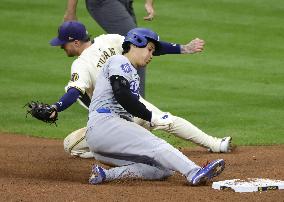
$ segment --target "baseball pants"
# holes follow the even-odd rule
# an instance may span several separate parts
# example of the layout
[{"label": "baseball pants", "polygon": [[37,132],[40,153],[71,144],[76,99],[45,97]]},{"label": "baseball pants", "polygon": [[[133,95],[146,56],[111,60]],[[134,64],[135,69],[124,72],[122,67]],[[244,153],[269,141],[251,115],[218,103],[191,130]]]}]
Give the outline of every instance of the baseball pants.
[{"label": "baseball pants", "polygon": [[193,177],[200,168],[200,167],[190,160],[178,150],[163,140],[155,136],[149,131],[133,122],[130,122],[115,115],[103,114],[98,113],[94,116],[90,117],[88,124],[86,135],[86,140],[91,151],[105,157],[109,158],[111,164],[118,165],[116,162],[111,159],[122,160],[134,163],[140,163],[155,167],[165,171],[165,176],[169,170],[177,171],[185,176],[189,182]]}]

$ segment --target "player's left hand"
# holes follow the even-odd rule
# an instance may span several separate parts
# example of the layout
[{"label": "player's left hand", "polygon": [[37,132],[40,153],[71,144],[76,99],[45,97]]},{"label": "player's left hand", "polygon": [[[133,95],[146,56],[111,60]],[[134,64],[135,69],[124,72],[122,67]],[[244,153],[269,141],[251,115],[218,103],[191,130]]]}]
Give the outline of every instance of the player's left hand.
[{"label": "player's left hand", "polygon": [[165,129],[165,127],[170,128],[171,128],[171,127],[173,123],[173,119],[171,114],[170,113],[156,114],[152,112],[152,116],[150,124],[151,129],[159,130],[160,129]]},{"label": "player's left hand", "polygon": [[148,15],[144,17],[144,20],[151,21],[153,20],[155,13],[153,6],[153,2],[151,1],[146,1],[145,5],[145,9]]},{"label": "player's left hand", "polygon": [[27,114],[30,114],[37,119],[48,123],[55,123],[56,125],[56,121],[58,120],[58,113],[56,109],[53,105],[46,104],[39,102],[35,102],[33,101],[29,103],[24,106],[27,106]]},{"label": "player's left hand", "polygon": [[205,41],[201,39],[197,38],[194,39],[187,44],[185,45],[181,45],[181,53],[184,54],[191,54],[203,51],[205,43]]}]

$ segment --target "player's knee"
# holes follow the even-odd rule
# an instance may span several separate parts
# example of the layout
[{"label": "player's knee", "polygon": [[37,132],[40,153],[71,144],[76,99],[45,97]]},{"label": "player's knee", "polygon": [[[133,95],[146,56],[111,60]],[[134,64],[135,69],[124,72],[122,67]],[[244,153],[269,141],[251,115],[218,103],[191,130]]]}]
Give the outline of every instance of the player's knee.
[{"label": "player's knee", "polygon": [[85,152],[89,152],[89,148],[88,146],[85,138],[86,128],[82,128],[75,131],[70,134],[65,138],[63,143],[64,147],[64,150],[72,155],[78,155]]},{"label": "player's knee", "polygon": [[164,175],[164,179],[165,179],[173,175],[174,173],[174,171],[168,169],[168,170],[165,171]]},{"label": "player's knee", "polygon": [[165,169],[157,171],[154,173],[154,175],[153,179],[156,180],[164,180],[172,176],[173,176],[174,172],[174,171],[168,169]]},{"label": "player's knee", "polygon": [[69,135],[64,139],[63,144],[65,152],[70,153],[71,151],[71,147],[72,143],[70,141]]}]

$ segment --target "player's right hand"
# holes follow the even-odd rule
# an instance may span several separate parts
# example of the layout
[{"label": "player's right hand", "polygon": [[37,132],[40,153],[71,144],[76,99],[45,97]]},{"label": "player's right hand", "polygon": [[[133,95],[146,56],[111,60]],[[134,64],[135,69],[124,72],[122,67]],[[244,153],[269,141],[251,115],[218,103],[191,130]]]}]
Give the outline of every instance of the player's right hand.
[{"label": "player's right hand", "polygon": [[153,2],[151,1],[146,1],[145,5],[145,9],[147,13],[147,16],[144,17],[144,20],[148,21],[152,21],[154,17],[155,13],[153,5]]},{"label": "player's right hand", "polygon": [[184,54],[192,54],[200,52],[204,51],[203,50],[205,45],[205,41],[201,39],[197,38],[194,39],[187,44],[185,45],[181,45],[181,53]]},{"label": "player's right hand", "polygon": [[165,129],[163,128],[168,127],[170,128],[173,123],[172,115],[170,113],[156,114],[152,112],[152,116],[150,126],[155,129],[160,129],[158,128]]}]

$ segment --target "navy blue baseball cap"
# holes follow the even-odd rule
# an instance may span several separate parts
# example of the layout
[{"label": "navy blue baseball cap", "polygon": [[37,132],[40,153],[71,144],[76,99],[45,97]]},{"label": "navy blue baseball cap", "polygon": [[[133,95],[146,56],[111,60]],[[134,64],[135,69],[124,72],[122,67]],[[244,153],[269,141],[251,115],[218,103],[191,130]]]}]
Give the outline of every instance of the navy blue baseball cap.
[{"label": "navy blue baseball cap", "polygon": [[67,21],[60,25],[60,26],[58,29],[58,36],[54,38],[50,41],[50,45],[53,46],[60,46],[72,41],[77,40],[85,40],[89,39],[89,36],[87,31],[84,25],[81,23],[77,21]]}]

